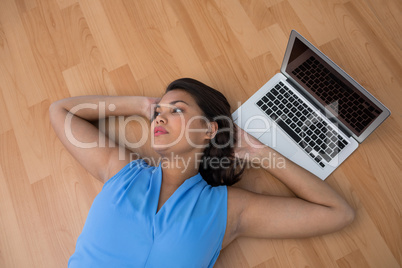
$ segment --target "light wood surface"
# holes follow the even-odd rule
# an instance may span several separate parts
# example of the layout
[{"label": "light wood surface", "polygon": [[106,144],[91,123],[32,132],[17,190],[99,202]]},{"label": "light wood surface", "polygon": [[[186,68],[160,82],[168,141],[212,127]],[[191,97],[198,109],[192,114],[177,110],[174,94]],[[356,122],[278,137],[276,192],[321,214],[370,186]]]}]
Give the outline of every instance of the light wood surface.
[{"label": "light wood surface", "polygon": [[[74,252],[76,240],[81,231],[92,202],[102,185],[88,174],[68,153],[59,142],[49,124],[48,107],[55,100],[71,96],[90,94],[160,96],[169,82],[179,77],[191,77],[202,81],[222,91],[235,109],[257,90],[279,70],[291,29],[296,29],[324,52],[366,88],[392,111],[392,115],[326,181],[345,197],[358,213],[353,225],[337,233],[308,239],[269,240],[240,238],[222,251],[215,267],[359,267],[393,268],[402,266],[401,214],[402,210],[401,178],[402,154],[401,130],[402,126],[402,2],[398,0],[188,0],[0,0],[0,267],[66,267],[68,258]],[[247,172],[239,187],[269,194],[287,194],[286,188],[260,169]]]}]

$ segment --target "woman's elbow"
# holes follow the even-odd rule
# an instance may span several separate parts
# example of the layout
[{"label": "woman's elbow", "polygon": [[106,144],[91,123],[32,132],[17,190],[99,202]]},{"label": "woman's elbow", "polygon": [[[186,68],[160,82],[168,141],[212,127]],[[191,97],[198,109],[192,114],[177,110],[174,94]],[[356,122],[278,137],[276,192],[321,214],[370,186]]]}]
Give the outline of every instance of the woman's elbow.
[{"label": "woman's elbow", "polygon": [[55,121],[55,118],[58,113],[59,107],[57,102],[53,102],[49,107],[48,112],[50,119],[50,120],[53,126],[53,122]]},{"label": "woman's elbow", "polygon": [[54,101],[56,102],[51,103],[48,110],[49,114],[49,116],[51,116],[55,114],[55,112],[56,114],[59,109],[60,111],[60,105],[59,101]]},{"label": "woman's elbow", "polygon": [[341,213],[340,220],[341,229],[351,224],[354,220],[356,216],[356,212],[355,211],[352,207],[348,206],[346,206],[342,211]]}]

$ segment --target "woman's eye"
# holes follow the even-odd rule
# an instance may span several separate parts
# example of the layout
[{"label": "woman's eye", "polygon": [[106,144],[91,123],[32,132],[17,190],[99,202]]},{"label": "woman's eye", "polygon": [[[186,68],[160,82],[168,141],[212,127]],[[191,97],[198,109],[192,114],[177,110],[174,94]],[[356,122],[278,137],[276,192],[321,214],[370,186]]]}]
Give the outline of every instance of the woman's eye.
[{"label": "woman's eye", "polygon": [[182,109],[178,108],[174,108],[173,111],[173,113],[181,113],[184,111]]},{"label": "woman's eye", "polygon": [[160,113],[161,112],[154,111],[153,119],[154,118],[156,118]]}]

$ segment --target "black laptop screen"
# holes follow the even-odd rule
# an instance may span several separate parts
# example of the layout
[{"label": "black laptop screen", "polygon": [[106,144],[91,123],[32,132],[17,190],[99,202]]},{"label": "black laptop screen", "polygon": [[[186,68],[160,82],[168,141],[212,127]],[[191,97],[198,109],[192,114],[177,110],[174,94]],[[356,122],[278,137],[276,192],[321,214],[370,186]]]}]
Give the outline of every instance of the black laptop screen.
[{"label": "black laptop screen", "polygon": [[381,109],[377,106],[365,96],[349,82],[345,79],[315,53],[296,37],[286,70],[288,74],[315,98],[329,111],[336,117],[356,135],[358,136],[381,114]]}]

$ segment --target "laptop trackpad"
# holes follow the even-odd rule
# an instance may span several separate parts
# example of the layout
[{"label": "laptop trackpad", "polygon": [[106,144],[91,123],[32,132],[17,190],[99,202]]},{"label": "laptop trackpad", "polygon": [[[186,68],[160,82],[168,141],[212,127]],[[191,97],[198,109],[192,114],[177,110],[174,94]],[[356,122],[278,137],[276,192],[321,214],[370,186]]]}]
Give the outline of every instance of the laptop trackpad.
[{"label": "laptop trackpad", "polygon": [[276,131],[270,131],[265,133],[259,138],[261,142],[272,148],[284,156],[289,159],[294,155],[295,155],[298,150],[298,146],[288,139],[281,134]]}]

